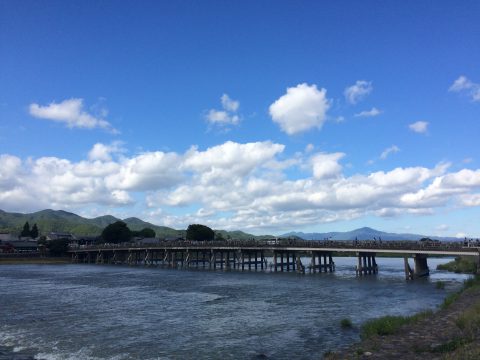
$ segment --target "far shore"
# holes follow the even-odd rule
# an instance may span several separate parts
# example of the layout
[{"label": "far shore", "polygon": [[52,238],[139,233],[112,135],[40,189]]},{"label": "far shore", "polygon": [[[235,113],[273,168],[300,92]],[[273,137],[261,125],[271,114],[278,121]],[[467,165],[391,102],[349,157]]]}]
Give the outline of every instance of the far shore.
[{"label": "far shore", "polygon": [[0,265],[4,265],[27,264],[67,264],[71,263],[71,259],[68,257],[23,257],[25,258],[19,257],[15,257],[10,258],[4,257],[5,258],[0,257]]}]

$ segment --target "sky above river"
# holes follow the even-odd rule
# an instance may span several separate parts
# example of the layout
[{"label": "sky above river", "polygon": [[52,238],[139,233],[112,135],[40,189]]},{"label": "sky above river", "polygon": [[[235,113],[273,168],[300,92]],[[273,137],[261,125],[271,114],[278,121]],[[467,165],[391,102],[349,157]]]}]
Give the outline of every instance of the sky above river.
[{"label": "sky above river", "polygon": [[461,236],[480,236],[480,5],[479,1],[139,1],[0,1],[0,210],[30,212],[47,208],[68,210],[88,217],[110,214],[123,218],[133,216],[158,224],[182,229],[194,222],[222,229],[275,234],[291,231],[344,231],[367,225],[384,231]]}]

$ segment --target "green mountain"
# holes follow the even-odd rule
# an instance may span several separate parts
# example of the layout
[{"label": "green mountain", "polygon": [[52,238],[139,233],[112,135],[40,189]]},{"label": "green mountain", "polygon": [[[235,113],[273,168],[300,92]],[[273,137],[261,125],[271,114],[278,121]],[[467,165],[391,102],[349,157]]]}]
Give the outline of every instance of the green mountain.
[{"label": "green mountain", "polygon": [[[10,232],[14,234],[19,234],[27,220],[32,227],[35,222],[39,229],[41,235],[46,235],[51,232],[62,232],[71,233],[80,236],[98,236],[106,226],[117,221],[122,220],[110,215],[101,216],[91,219],[85,218],[70,212],[59,210],[58,211],[48,209],[29,214],[15,213],[11,213],[0,210],[0,232]],[[156,236],[161,238],[170,237],[185,237],[186,230],[178,230],[168,227],[155,225],[134,217],[123,220],[131,230],[139,231],[145,228],[151,228],[156,232]],[[238,239],[265,238],[273,236],[256,236],[239,231],[234,231],[230,232],[223,230],[218,230],[217,233],[221,233],[224,238]]]}]

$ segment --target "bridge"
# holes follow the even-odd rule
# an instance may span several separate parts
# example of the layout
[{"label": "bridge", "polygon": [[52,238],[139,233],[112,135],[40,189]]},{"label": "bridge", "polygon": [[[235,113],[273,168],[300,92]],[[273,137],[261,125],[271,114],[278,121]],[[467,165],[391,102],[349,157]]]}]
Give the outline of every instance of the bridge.
[{"label": "bridge", "polygon": [[[334,256],[354,255],[358,258],[355,270],[358,276],[377,274],[379,270],[376,260],[377,254],[404,257],[405,272],[406,280],[429,275],[427,260],[429,256],[463,256],[474,257],[480,270],[480,247],[472,246],[464,246],[463,242],[411,241],[342,241],[286,240],[252,240],[242,241],[238,240],[212,241],[160,241],[154,244],[140,245],[131,243],[109,244],[71,248],[69,252],[74,263],[115,264],[153,266],[163,265],[173,268],[186,268],[256,270],[267,270],[275,272],[294,271],[301,273],[331,272],[335,271]],[[413,258],[413,267],[410,266],[409,258]],[[305,258],[310,259],[309,264],[304,264]]]}]

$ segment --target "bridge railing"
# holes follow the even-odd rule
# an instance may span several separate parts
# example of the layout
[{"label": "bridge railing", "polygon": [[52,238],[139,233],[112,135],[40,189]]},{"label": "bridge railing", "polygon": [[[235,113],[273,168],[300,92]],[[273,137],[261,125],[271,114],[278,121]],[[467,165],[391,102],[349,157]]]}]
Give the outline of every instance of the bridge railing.
[{"label": "bridge railing", "polygon": [[463,242],[412,241],[406,241],[356,240],[335,241],[333,240],[301,240],[297,239],[261,240],[252,239],[248,240],[196,241],[182,240],[168,241],[160,240],[155,244],[124,243],[114,244],[110,243],[72,247],[71,250],[113,249],[126,248],[136,249],[153,248],[212,248],[219,247],[242,248],[266,248],[270,249],[290,247],[319,249],[324,248],[347,249],[354,249],[360,251],[364,249],[393,250],[403,250],[410,251],[414,250],[459,251],[470,252],[479,250],[479,248],[473,247],[465,247]]}]

